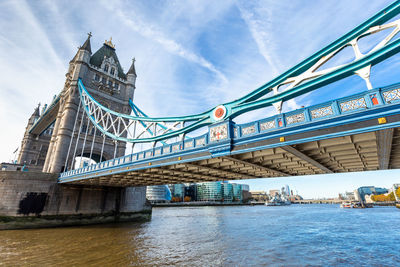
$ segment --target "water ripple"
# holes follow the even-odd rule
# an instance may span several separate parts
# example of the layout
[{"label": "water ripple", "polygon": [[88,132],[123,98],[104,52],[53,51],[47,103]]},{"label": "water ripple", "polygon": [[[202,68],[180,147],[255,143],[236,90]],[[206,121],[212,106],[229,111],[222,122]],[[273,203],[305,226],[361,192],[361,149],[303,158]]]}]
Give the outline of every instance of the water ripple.
[{"label": "water ripple", "polygon": [[154,208],[152,221],[145,223],[131,223],[32,230],[0,231],[0,266],[165,266],[354,266],[395,266],[400,264],[400,211],[392,207],[379,207],[361,210],[343,210],[335,205],[294,205],[287,207],[269,207],[263,206]]}]

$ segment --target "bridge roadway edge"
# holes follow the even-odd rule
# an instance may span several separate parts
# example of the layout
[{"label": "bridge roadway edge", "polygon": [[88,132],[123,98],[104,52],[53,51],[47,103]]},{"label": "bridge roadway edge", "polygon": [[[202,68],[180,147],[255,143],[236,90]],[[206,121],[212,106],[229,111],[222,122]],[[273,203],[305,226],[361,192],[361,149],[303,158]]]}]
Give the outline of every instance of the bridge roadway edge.
[{"label": "bridge roadway edge", "polygon": [[0,230],[35,228],[55,227],[66,226],[135,221],[147,221],[151,219],[151,207],[146,200],[145,195],[146,191],[145,187],[130,187],[126,188],[112,187],[103,187],[67,185],[58,184],[57,181],[58,174],[54,174],[38,172],[4,171],[0,171]]}]

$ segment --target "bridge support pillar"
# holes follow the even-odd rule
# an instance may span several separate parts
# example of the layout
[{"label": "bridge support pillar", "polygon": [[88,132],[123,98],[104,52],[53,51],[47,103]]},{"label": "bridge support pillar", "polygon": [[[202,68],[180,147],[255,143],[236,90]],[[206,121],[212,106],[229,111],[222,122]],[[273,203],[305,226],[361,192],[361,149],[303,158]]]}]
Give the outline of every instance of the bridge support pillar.
[{"label": "bridge support pillar", "polygon": [[57,174],[33,172],[2,171],[0,174],[0,229],[36,228],[60,226],[94,224],[127,221],[138,221],[149,220],[151,217],[151,207],[146,200],[146,187],[132,187],[126,188],[118,187],[114,187],[70,185],[57,184]]},{"label": "bridge support pillar", "polygon": [[[75,121],[77,111],[78,107],[79,96],[76,85],[73,87],[71,86],[64,94],[62,97],[64,105],[62,103],[57,115],[56,124],[56,128],[52,137],[51,144],[48,155],[46,158],[45,167],[43,170],[45,172],[54,173],[58,173],[64,170],[65,166],[65,161],[68,155],[68,149],[71,141],[72,135],[72,131]],[[78,120],[80,119],[78,116]]]}]

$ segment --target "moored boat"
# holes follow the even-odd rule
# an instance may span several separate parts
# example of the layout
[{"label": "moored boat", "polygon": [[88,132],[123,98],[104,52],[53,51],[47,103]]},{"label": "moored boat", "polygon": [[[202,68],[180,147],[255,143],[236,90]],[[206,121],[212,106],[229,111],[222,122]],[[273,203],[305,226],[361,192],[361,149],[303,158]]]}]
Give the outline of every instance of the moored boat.
[{"label": "moored boat", "polygon": [[354,208],[354,205],[350,202],[344,202],[340,204],[340,208]]}]

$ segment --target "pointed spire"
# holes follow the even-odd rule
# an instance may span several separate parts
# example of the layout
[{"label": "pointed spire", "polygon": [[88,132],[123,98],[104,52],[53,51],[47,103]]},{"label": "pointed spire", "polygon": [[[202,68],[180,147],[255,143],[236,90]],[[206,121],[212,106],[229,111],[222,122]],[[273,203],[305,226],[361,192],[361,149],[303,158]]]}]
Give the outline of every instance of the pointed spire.
[{"label": "pointed spire", "polygon": [[40,115],[40,110],[39,112],[40,108],[40,102],[36,108],[35,108],[34,112],[31,117],[39,117]]},{"label": "pointed spire", "polygon": [[133,75],[137,76],[135,68],[135,64],[134,64],[136,60],[135,59],[134,57],[132,60],[132,64],[129,69],[127,73],[127,75],[129,74],[133,74]]},{"label": "pointed spire", "polygon": [[92,53],[91,48],[90,39],[92,35],[92,34],[91,32],[88,33],[88,37],[84,44],[79,48],[87,51],[91,54]]}]

